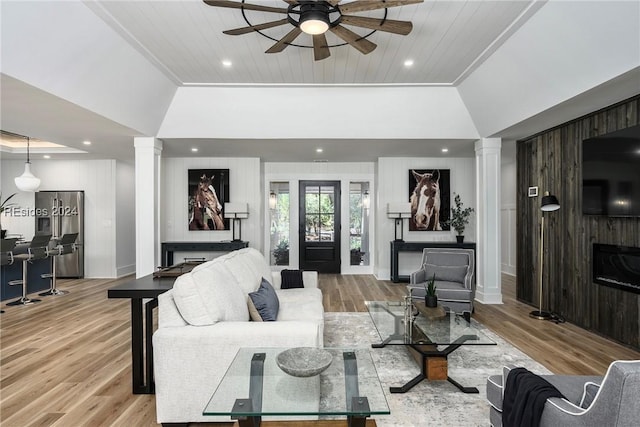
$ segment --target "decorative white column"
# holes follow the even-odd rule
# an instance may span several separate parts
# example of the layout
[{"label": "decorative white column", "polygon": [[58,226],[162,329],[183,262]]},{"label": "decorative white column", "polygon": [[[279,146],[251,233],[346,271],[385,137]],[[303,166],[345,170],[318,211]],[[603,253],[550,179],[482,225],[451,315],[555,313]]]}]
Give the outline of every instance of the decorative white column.
[{"label": "decorative white column", "polygon": [[477,207],[476,224],[478,235],[476,259],[477,263],[477,283],[475,299],[484,304],[502,304],[501,283],[501,232],[500,221],[501,213],[500,209],[501,197],[500,193],[501,187],[500,179],[501,169],[501,138],[483,138],[475,143],[476,161],[476,193]]},{"label": "decorative white column", "polygon": [[160,174],[162,142],[152,137],[139,137],[134,139],[135,155],[135,183],[136,247],[136,277],[138,278],[152,273],[160,263]]}]

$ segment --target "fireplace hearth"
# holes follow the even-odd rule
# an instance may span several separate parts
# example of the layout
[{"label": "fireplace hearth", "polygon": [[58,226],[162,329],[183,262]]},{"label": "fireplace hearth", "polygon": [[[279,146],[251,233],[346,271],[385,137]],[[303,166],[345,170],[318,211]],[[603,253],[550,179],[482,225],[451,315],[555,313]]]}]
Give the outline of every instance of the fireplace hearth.
[{"label": "fireplace hearth", "polygon": [[635,293],[640,294],[640,248],[614,245],[601,244],[593,243],[593,281],[599,284],[616,288]]}]

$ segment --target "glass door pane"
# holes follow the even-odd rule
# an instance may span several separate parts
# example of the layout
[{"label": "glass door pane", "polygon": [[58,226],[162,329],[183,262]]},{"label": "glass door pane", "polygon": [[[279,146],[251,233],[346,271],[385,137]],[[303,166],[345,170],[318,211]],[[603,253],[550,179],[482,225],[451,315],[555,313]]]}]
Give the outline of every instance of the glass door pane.
[{"label": "glass door pane", "polygon": [[270,226],[270,265],[286,266],[290,264],[289,260],[290,224],[289,216],[290,200],[289,182],[271,182],[269,196]]}]

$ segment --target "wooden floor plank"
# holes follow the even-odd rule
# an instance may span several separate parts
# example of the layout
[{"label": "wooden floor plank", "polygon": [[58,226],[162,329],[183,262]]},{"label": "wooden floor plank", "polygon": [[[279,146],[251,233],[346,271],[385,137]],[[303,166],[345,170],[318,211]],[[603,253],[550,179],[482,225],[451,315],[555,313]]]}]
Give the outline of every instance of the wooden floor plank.
[{"label": "wooden floor plank", "polygon": [[[155,426],[155,396],[131,394],[130,307],[128,300],[108,300],[107,289],[130,278],[115,280],[98,279],[86,280],[61,280],[58,287],[71,291],[67,296],[41,297],[43,302],[25,307],[2,307],[5,311],[0,317],[0,423],[3,427],[45,426],[70,427],[81,426]],[[504,305],[476,305],[474,318],[556,373],[573,374],[602,374],[614,359],[640,359],[639,352],[567,323],[559,324],[531,319],[527,313],[534,308],[515,300],[515,282],[512,276],[504,275],[503,280]],[[366,311],[364,300],[401,300],[405,295],[406,285],[376,280],[372,275],[320,275],[320,287],[323,291],[323,303],[326,311]],[[232,427],[231,423],[206,423],[218,427]]]}]

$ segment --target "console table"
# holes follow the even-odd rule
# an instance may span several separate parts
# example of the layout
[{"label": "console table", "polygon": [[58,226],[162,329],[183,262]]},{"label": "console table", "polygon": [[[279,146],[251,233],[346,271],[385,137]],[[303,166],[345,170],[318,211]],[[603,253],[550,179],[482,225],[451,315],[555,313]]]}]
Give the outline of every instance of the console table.
[{"label": "console table", "polygon": [[391,280],[396,283],[399,282],[409,282],[409,276],[405,275],[399,275],[399,252],[421,252],[426,248],[452,248],[473,249],[475,254],[476,244],[473,242],[464,243],[450,242],[417,242],[391,241],[390,259]]},{"label": "console table", "polygon": [[204,241],[200,242],[162,242],[161,247],[161,258],[163,266],[173,266],[173,255],[174,251],[198,251],[221,252],[228,252],[248,247],[249,242],[243,241]]}]

